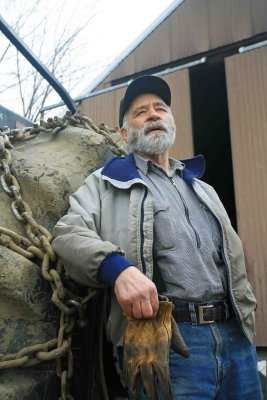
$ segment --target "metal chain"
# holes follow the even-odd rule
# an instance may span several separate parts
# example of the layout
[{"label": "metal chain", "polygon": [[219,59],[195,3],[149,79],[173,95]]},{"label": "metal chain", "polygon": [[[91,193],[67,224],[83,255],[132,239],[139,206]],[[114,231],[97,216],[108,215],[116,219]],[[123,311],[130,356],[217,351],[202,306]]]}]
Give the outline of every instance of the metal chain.
[{"label": "metal chain", "polygon": [[30,129],[16,130],[0,132],[0,166],[3,172],[0,178],[1,185],[5,193],[14,199],[11,204],[11,209],[16,219],[24,225],[27,237],[22,236],[8,229],[0,227],[0,244],[29,259],[36,257],[39,261],[43,278],[49,282],[52,290],[51,300],[60,311],[60,324],[57,338],[44,343],[25,347],[15,354],[0,354],[0,369],[19,367],[30,367],[49,360],[56,360],[56,372],[61,382],[61,396],[59,400],[73,400],[70,391],[69,381],[73,375],[73,356],[71,348],[72,334],[76,323],[81,328],[86,326],[85,310],[90,299],[97,294],[97,290],[89,290],[87,295],[82,298],[77,296],[64,286],[63,280],[64,276],[64,269],[60,260],[56,255],[51,245],[52,237],[51,233],[34,219],[30,206],[23,200],[19,183],[14,174],[12,167],[12,158],[10,150],[13,146],[11,142],[22,140],[31,140],[41,132],[54,132],[62,129],[69,125],[81,127],[92,130],[105,137],[115,154],[122,155],[127,154],[109,135],[110,131],[103,125],[98,129],[90,119],[80,113],[72,114],[68,111],[63,119],[55,117],[46,121],[41,120],[40,125],[36,124]]},{"label": "metal chain", "polygon": [[11,142],[20,141],[30,140],[36,137],[41,132],[54,133],[67,127],[68,126],[79,127],[88,130],[92,130],[101,135],[104,136],[107,142],[111,147],[111,151],[116,155],[122,156],[128,154],[111,136],[112,133],[118,133],[118,128],[109,129],[104,123],[101,123],[98,128],[92,121],[92,120],[79,111],[73,114],[68,110],[62,119],[56,116],[53,118],[49,118],[45,122],[42,116],[39,124],[35,123],[32,128],[17,129],[9,130],[8,127],[4,127],[4,131],[0,134],[8,138],[4,140],[10,139]]},{"label": "metal chain", "polygon": [[[24,224],[27,236],[26,238],[19,235],[14,232],[4,228],[0,228],[0,243],[28,258],[36,256],[40,259],[42,274],[45,279],[49,281],[52,289],[52,302],[60,309],[61,315],[60,320],[64,322],[64,330],[59,330],[58,338],[45,343],[25,347],[15,354],[0,355],[0,369],[19,367],[27,367],[36,365],[43,361],[67,359],[65,371],[62,367],[56,370],[60,378],[67,381],[72,377],[73,371],[73,360],[71,348],[71,337],[75,324],[74,314],[77,314],[80,320],[80,326],[85,326],[84,316],[84,311],[77,313],[77,303],[82,308],[77,298],[68,290],[66,295],[61,277],[58,271],[63,271],[50,243],[53,237],[46,228],[36,222],[32,215],[32,212],[28,204],[23,200],[19,186],[15,177],[12,172],[12,158],[9,150],[12,146],[6,133],[1,133],[0,152],[2,157],[1,164],[3,172],[1,176],[1,182],[3,189],[10,197],[15,197],[11,205],[12,212],[17,219]],[[61,398],[71,398],[68,392],[69,384],[61,384]],[[70,324],[70,320],[64,316],[73,316]],[[51,346],[56,347],[51,351]],[[70,302],[74,302],[75,306]],[[57,266],[55,270],[54,265]]]}]

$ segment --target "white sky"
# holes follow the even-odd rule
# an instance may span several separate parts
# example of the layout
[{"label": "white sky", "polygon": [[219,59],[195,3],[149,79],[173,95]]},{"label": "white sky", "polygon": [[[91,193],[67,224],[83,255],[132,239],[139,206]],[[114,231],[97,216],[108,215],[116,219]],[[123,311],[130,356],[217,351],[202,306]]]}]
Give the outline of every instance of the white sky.
[{"label": "white sky", "polygon": [[[19,7],[23,10],[26,5],[29,9],[35,3],[34,16],[27,25],[29,30],[32,24],[34,24],[43,16],[53,10],[53,15],[55,19],[54,26],[57,27],[63,26],[71,21],[71,24],[79,26],[89,20],[86,28],[80,36],[80,48],[77,52],[77,57],[88,66],[88,72],[82,79],[70,95],[75,97],[85,90],[95,78],[101,74],[113,60],[135,40],[174,0],[56,0],[40,0],[36,6],[36,0],[2,0],[7,6],[1,9],[1,13],[4,18],[11,26],[16,12],[19,12]],[[14,94],[6,93],[5,96],[0,95],[0,103],[16,112],[21,113],[20,107],[17,103]],[[47,47],[47,52],[49,49],[49,41],[53,42],[53,28],[46,35],[49,39]],[[49,105],[58,101],[58,97],[50,99],[45,105]],[[5,72],[0,64],[0,76],[2,81]],[[25,39],[25,43],[29,44]],[[41,60],[45,63],[45,59]]]}]

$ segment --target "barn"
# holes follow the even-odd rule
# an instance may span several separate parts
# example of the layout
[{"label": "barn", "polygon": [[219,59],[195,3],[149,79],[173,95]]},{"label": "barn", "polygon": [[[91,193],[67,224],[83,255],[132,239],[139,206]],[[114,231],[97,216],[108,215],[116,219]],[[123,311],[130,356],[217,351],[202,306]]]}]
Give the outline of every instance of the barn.
[{"label": "barn", "polygon": [[206,172],[203,179],[215,187],[221,198],[229,214],[233,225],[243,240],[249,278],[258,299],[258,306],[256,314],[257,330],[256,345],[260,347],[267,347],[267,248],[266,244],[267,232],[267,57],[267,0],[176,0],[165,11],[139,38],[114,61],[112,65],[87,88],[80,97],[79,109],[92,118],[96,124],[107,123],[109,127],[118,126],[118,113],[119,103],[129,82],[136,77],[146,74],[153,74],[163,77],[172,88],[172,107],[177,127],[177,138],[172,150],[172,157],[185,158],[201,153],[206,157]]}]

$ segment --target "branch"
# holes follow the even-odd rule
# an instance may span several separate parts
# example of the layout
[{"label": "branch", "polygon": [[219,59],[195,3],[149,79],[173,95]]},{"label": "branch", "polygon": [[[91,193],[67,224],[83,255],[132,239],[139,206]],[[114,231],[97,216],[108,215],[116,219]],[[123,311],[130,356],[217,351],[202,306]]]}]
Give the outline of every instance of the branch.
[{"label": "branch", "polygon": [[[16,10],[19,14],[12,26],[24,40],[27,39],[28,45],[32,50],[46,64],[48,68],[57,78],[60,81],[68,84],[68,88],[75,87],[80,78],[82,73],[88,66],[82,66],[74,61],[74,57],[70,63],[71,54],[79,48],[79,36],[91,19],[95,17],[96,13],[93,13],[81,27],[77,18],[76,28],[74,25],[75,21],[74,17],[76,9],[80,6],[76,3],[76,8],[68,20],[63,20],[66,17],[60,8],[60,14],[55,18],[56,10],[52,8],[51,12],[47,13],[37,20],[35,17],[35,11],[42,0],[35,0],[34,5],[28,5],[28,1],[8,0],[7,3]],[[9,79],[4,79],[8,84],[0,89],[1,94],[18,86],[20,99],[22,103],[24,116],[30,119],[36,118],[39,113],[40,104],[42,107],[54,89],[51,86],[47,85],[41,75],[29,65],[27,61],[19,57],[16,51],[15,74],[11,70],[8,74]],[[54,46],[50,52],[51,43],[46,44],[46,39],[50,35],[53,28]],[[8,48],[2,58],[7,59]],[[17,82],[15,86],[14,75]],[[14,7],[19,3],[20,7]]]}]

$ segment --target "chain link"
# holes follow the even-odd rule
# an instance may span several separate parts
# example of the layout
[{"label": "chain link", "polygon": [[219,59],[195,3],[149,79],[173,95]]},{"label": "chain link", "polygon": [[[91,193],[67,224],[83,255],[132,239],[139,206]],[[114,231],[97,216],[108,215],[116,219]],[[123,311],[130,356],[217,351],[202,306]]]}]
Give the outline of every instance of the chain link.
[{"label": "chain link", "polygon": [[62,340],[61,345],[62,346],[58,346],[58,339],[53,339],[41,344],[37,344],[23,348],[18,353],[5,355],[0,354],[0,370],[5,369],[16,367],[31,367],[45,361],[53,360],[66,354],[69,349],[69,342],[66,340]]},{"label": "chain link", "polygon": [[24,141],[32,139],[42,132],[51,133],[55,133],[69,126],[80,127],[87,130],[92,130],[101,135],[104,136],[107,142],[111,147],[111,151],[116,155],[125,155],[128,153],[109,135],[113,133],[118,133],[118,127],[113,129],[109,129],[104,123],[101,123],[98,128],[92,121],[92,120],[79,111],[73,114],[69,111],[67,111],[63,118],[56,117],[52,118],[48,118],[46,122],[42,119],[40,120],[40,124],[35,123],[32,128],[16,129],[11,130],[6,127],[4,131],[0,133],[0,158],[1,156],[1,136],[2,136],[6,147],[11,148],[13,147],[11,143],[18,141]]},{"label": "chain link", "polygon": [[63,284],[64,270],[61,260],[57,258],[51,245],[52,237],[51,233],[34,219],[30,206],[23,200],[19,183],[12,170],[12,158],[10,150],[14,147],[11,142],[34,139],[40,132],[48,132],[53,133],[64,128],[69,125],[91,130],[103,135],[111,146],[112,152],[118,155],[123,155],[127,153],[110,137],[110,132],[103,123],[98,129],[91,120],[79,112],[74,114],[67,112],[63,119],[57,117],[49,118],[45,123],[42,119],[39,124],[34,124],[32,128],[10,130],[6,129],[0,133],[0,166],[3,172],[0,178],[0,182],[4,192],[14,199],[11,204],[11,209],[16,219],[24,225],[27,237],[22,236],[8,229],[0,227],[0,244],[14,251],[28,259],[37,258],[41,267],[42,277],[50,283],[52,294],[51,299],[60,311],[60,322],[58,337],[43,343],[25,347],[15,354],[0,354],[0,370],[17,367],[31,367],[43,362],[55,360],[56,364],[56,372],[61,381],[61,396],[59,400],[73,400],[70,391],[69,381],[73,375],[73,356],[71,348],[72,334],[76,324],[81,328],[85,327],[87,323],[85,312],[88,302],[99,292],[95,289],[88,290],[88,294],[82,298],[77,297]]}]

